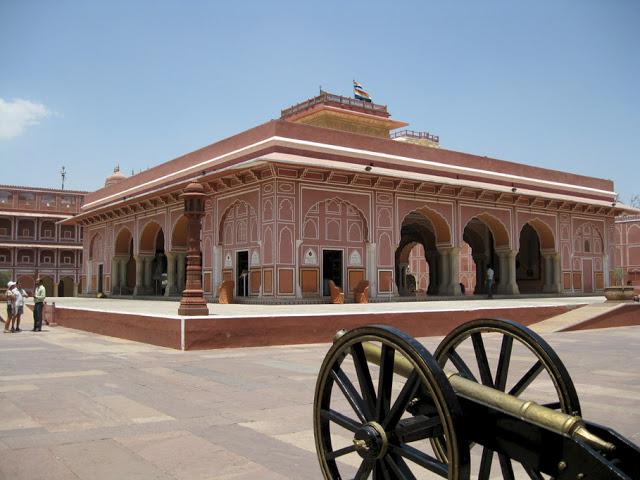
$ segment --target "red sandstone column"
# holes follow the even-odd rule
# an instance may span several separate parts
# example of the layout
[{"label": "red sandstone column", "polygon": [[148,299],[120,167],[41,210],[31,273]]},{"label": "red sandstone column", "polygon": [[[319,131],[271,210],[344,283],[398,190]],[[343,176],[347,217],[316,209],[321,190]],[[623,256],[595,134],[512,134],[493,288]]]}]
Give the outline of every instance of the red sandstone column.
[{"label": "red sandstone column", "polygon": [[186,286],[183,292],[178,312],[179,315],[207,315],[209,314],[206,302],[203,295],[201,265],[200,255],[201,251],[200,239],[201,225],[201,220],[204,213],[204,199],[205,197],[204,188],[201,184],[194,182],[188,185],[182,195],[184,202],[185,215],[188,221],[187,236],[188,249],[187,260]]}]

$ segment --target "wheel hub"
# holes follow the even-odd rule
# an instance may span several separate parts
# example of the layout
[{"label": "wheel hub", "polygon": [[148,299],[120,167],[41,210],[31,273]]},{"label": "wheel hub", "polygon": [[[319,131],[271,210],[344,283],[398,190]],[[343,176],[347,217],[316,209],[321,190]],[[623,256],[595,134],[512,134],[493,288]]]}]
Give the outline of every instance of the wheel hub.
[{"label": "wheel hub", "polygon": [[378,459],[383,457],[387,451],[388,441],[385,431],[377,422],[369,422],[361,427],[355,434],[353,441],[357,452],[363,459]]}]

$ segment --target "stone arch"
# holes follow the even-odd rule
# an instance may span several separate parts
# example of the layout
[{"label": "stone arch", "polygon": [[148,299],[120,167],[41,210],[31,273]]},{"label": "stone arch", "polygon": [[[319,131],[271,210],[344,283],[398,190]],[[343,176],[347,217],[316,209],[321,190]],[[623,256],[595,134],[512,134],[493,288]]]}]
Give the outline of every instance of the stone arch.
[{"label": "stone arch", "polygon": [[[400,241],[395,252],[395,280],[400,296],[415,295],[415,283],[410,276],[410,255],[416,245],[421,245],[425,255],[424,261],[420,263],[419,270],[424,272],[427,276],[426,284],[427,284],[426,292],[431,295],[439,294],[442,288],[437,274],[438,254],[438,239],[436,232],[440,234],[439,239],[446,243],[451,241],[451,233],[445,219],[431,209],[424,210],[420,208],[409,212],[403,219],[400,229]],[[439,226],[434,224],[431,218],[435,219]]]},{"label": "stone arch", "polygon": [[46,292],[47,296],[53,296],[54,292],[54,281],[52,277],[47,275],[43,275],[45,276],[40,276],[41,279]]},{"label": "stone arch", "polygon": [[139,251],[152,253],[156,251],[158,237],[162,233],[164,238],[164,233],[162,228],[159,223],[154,220],[150,220],[152,221],[147,222],[142,229],[139,242]]},{"label": "stone arch", "polygon": [[128,255],[132,254],[131,249],[132,238],[132,234],[128,227],[121,227],[118,231],[115,242],[114,247],[114,255]]},{"label": "stone arch", "polygon": [[402,227],[408,217],[413,214],[418,213],[430,222],[435,239],[437,245],[452,245],[452,232],[449,223],[440,213],[426,206],[422,206],[408,213],[402,220],[400,226]]},{"label": "stone arch", "polygon": [[74,296],[74,283],[75,283],[73,278],[69,276],[62,276],[58,284],[58,297],[69,297]]},{"label": "stone arch", "polygon": [[184,215],[177,218],[173,225],[171,236],[171,251],[186,251],[187,247],[188,218]]},{"label": "stone arch", "polygon": [[[224,240],[225,224],[228,219],[233,216],[233,214],[237,207],[241,208],[246,211],[246,215],[249,220],[258,216],[257,215],[255,208],[249,203],[243,200],[238,199],[231,203],[224,211],[220,219],[218,231],[218,244],[223,244]],[[258,239],[255,241],[259,241],[259,237]]]},{"label": "stone arch", "polygon": [[536,217],[536,218],[529,220],[525,225],[529,224],[536,232],[538,236],[541,250],[552,251],[556,251],[556,243],[554,234],[552,230],[547,223]]},{"label": "stone arch", "polygon": [[471,220],[477,219],[484,223],[491,232],[493,237],[494,247],[497,249],[502,248],[506,248],[510,246],[510,239],[509,230],[501,220],[487,212],[478,214],[471,218],[465,227],[468,225]]},{"label": "stone arch", "polygon": [[333,196],[331,197],[327,197],[320,200],[309,206],[303,217],[303,225],[308,217],[313,214],[313,216],[317,216],[317,213],[321,204],[331,204],[342,205],[350,207],[357,213],[357,217],[362,220],[363,232],[363,236],[366,242],[369,238],[369,227],[366,216],[362,210],[355,204],[338,196]]},{"label": "stone arch", "polygon": [[89,251],[88,260],[101,260],[100,258],[96,258],[101,251],[102,247],[102,235],[98,232],[93,235],[89,243]]}]

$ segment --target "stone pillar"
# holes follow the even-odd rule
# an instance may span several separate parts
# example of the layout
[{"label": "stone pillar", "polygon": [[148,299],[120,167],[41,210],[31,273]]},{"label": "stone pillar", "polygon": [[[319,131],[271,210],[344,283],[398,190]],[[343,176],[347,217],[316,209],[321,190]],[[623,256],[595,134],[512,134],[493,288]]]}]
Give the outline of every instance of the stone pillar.
[{"label": "stone pillar", "polygon": [[171,296],[177,294],[176,283],[176,256],[174,252],[166,252],[167,262],[167,283],[165,291],[165,296]]},{"label": "stone pillar", "polygon": [[177,271],[177,293],[181,294],[185,288],[185,265],[186,253],[182,252],[176,253]]},{"label": "stone pillar", "polygon": [[[214,245],[213,250],[213,294],[214,298],[218,298],[218,289],[222,281],[222,264],[223,260],[222,255],[222,245]],[[261,242],[258,242],[260,246],[261,246]],[[261,289],[262,292],[262,286]]]},{"label": "stone pillar", "polygon": [[53,285],[53,297],[58,297],[58,291],[59,283],[54,280]]},{"label": "stone pillar", "polygon": [[117,257],[113,257],[111,267],[111,295],[119,293],[120,281],[119,267],[120,263]]},{"label": "stone pillar", "polygon": [[73,289],[73,295],[74,297],[78,296],[78,283],[76,282],[74,282]]},{"label": "stone pillar", "polygon": [[552,253],[543,253],[541,254],[543,269],[543,287],[542,289],[543,293],[550,293],[552,286]]},{"label": "stone pillar", "polygon": [[429,251],[425,253],[425,258],[428,264],[429,268],[429,283],[427,289],[427,295],[429,296],[438,295],[438,284],[439,286],[438,277],[439,277],[438,272],[438,255],[437,251]]},{"label": "stone pillar", "polygon": [[378,296],[377,283],[377,271],[376,267],[377,263],[376,252],[376,244],[367,242],[365,245],[365,256],[366,274],[366,278],[369,282],[369,294],[370,298],[374,298]]},{"label": "stone pillar", "polygon": [[120,273],[120,292],[121,294],[124,288],[125,292],[131,294],[126,289],[128,289],[128,265],[129,257],[125,257],[121,257],[119,261],[120,263],[119,273]]},{"label": "stone pillar", "polygon": [[497,292],[498,294],[509,295],[515,295],[519,294],[519,289],[516,280],[516,269],[515,260],[517,252],[510,250],[497,251],[499,258],[499,282]]},{"label": "stone pillar", "polygon": [[486,278],[487,262],[487,254],[481,254],[473,255],[472,257],[476,267],[476,285],[473,293],[477,295],[480,294],[486,294],[487,292]]},{"label": "stone pillar", "polygon": [[140,295],[144,294],[144,284],[143,286],[144,278],[144,257],[140,255],[134,256],[136,264],[136,280],[133,295]]},{"label": "stone pillar", "polygon": [[184,201],[185,215],[188,221],[187,230],[188,259],[186,287],[183,291],[178,310],[178,315],[205,315],[209,314],[202,287],[201,246],[201,221],[204,214],[204,200],[206,196],[203,185],[193,181],[186,187],[182,197]]},{"label": "stone pillar", "polygon": [[552,263],[553,267],[552,272],[552,277],[553,293],[562,293],[563,289],[561,274],[562,267],[561,266],[561,256],[559,253],[555,253],[552,258]]},{"label": "stone pillar", "polygon": [[448,259],[449,257],[449,266],[450,278],[449,295],[457,296],[462,295],[461,288],[460,289],[459,262],[460,248],[456,247],[453,247],[449,249]]},{"label": "stone pillar", "polygon": [[[294,248],[295,259],[294,266],[295,294],[296,298],[301,299],[302,295],[300,275],[300,249],[303,241],[299,239],[295,241],[295,250]],[[251,290],[250,284],[248,289]],[[246,293],[249,295],[249,292]],[[251,278],[248,279],[251,280]]]},{"label": "stone pillar", "polygon": [[449,295],[448,290],[450,283],[450,270],[449,272],[450,265],[448,255],[449,254],[448,249],[438,249],[438,270],[439,276],[438,287],[438,295]]},{"label": "stone pillar", "polygon": [[152,277],[153,273],[152,268],[153,256],[143,256],[144,262],[144,288],[145,294],[153,294],[153,286]]}]

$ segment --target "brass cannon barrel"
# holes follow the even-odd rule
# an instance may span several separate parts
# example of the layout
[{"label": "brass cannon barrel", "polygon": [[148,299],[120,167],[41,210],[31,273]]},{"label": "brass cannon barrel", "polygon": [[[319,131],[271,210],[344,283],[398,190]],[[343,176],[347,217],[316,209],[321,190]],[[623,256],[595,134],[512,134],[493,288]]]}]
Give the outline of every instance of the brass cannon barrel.
[{"label": "brass cannon barrel", "polygon": [[[544,407],[532,401],[525,401],[501,391],[464,378],[455,372],[445,371],[450,383],[458,395],[496,410],[516,417],[562,435],[581,440],[600,451],[613,451],[615,446],[590,433],[587,429],[581,417],[573,416]],[[413,366],[406,358],[395,355],[394,372],[401,376],[408,378],[414,370]],[[365,342],[363,346],[367,361],[380,366],[381,349],[376,345]]]}]

